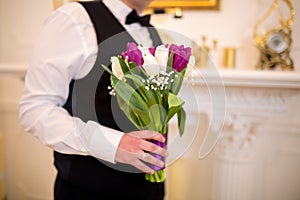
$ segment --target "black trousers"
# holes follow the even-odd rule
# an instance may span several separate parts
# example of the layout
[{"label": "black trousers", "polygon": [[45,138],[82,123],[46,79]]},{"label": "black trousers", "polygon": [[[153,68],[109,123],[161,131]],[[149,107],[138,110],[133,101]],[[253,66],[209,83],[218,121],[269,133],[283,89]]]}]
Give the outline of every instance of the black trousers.
[{"label": "black trousers", "polygon": [[55,184],[54,193],[55,200],[116,200],[120,199],[131,200],[163,200],[165,195],[165,187],[164,183],[152,183],[146,180],[145,179],[145,173],[129,173],[116,170],[108,166],[89,156],[81,156],[60,154],[56,152],[55,157],[55,162],[58,173]]},{"label": "black trousers", "polygon": [[149,183],[148,189],[142,190],[131,188],[124,186],[124,188],[112,188],[109,190],[96,192],[80,187],[68,182],[63,180],[58,176],[57,177],[55,183],[55,190],[54,194],[55,200],[122,200],[160,200],[164,200],[164,183]]}]

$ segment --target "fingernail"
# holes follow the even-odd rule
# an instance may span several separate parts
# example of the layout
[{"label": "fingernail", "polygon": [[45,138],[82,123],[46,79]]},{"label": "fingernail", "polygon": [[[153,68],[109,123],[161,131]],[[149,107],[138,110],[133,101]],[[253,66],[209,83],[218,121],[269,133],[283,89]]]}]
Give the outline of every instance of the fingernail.
[{"label": "fingernail", "polygon": [[152,170],[151,169],[150,174],[154,174],[154,171]]}]

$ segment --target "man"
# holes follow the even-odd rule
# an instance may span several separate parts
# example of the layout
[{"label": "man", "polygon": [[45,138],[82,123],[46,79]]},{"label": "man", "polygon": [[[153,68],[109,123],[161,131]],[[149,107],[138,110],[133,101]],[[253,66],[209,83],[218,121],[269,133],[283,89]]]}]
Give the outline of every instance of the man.
[{"label": "man", "polygon": [[[109,64],[110,56],[119,54],[125,50],[127,42],[133,41],[145,46],[152,46],[160,43],[158,35],[154,30],[145,28],[146,24],[138,18],[137,22],[127,19],[129,15],[141,14],[152,0],[103,0],[103,1],[72,3],[66,5],[53,12],[46,22],[36,46],[33,57],[27,72],[24,92],[20,102],[19,112],[21,124],[42,142],[54,150],[55,164],[58,172],[55,185],[55,200],[98,199],[164,199],[164,183],[150,183],[144,179],[145,173],[155,173],[146,163],[163,166],[163,162],[149,154],[154,153],[166,157],[168,152],[148,141],[152,139],[164,142],[163,136],[153,131],[137,131],[119,109],[114,98],[110,96],[107,88],[110,84],[108,74],[101,69],[100,64]],[[138,171],[144,173],[128,173]]]}]

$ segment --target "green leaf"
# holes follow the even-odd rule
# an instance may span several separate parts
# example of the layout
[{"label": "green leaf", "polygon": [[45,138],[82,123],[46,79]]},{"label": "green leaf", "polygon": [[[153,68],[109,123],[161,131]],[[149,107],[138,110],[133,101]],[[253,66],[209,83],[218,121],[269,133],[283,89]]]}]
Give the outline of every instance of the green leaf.
[{"label": "green leaf", "polygon": [[130,85],[123,81],[113,77],[112,79],[114,88],[117,95],[121,97],[127,104],[131,106],[138,112],[142,111],[147,112],[148,108],[148,106],[146,102],[143,99],[135,90],[135,89],[130,86]]},{"label": "green leaf", "polygon": [[174,94],[173,93],[169,93],[168,100],[169,109],[170,108],[180,106],[182,106],[184,103],[184,101],[180,98]]},{"label": "green leaf", "polygon": [[137,75],[144,79],[150,78],[149,77],[149,75],[148,75],[143,67],[138,67],[135,62],[131,62],[129,63],[130,67],[130,73],[134,75]]},{"label": "green leaf", "polygon": [[123,100],[123,99],[118,96],[117,95],[117,99],[121,109],[125,114],[130,121],[140,130],[147,129],[151,125],[152,121],[151,117],[150,117],[148,112],[136,112],[136,110],[131,108],[133,107],[129,105]]},{"label": "green leaf", "polygon": [[124,74],[128,73],[129,69],[129,68],[126,63],[121,56],[118,56],[118,60],[122,69],[123,74]]},{"label": "green leaf", "polygon": [[142,79],[141,77],[134,75],[128,74],[124,76],[126,77],[124,78],[132,80],[133,83],[135,84],[136,88],[135,88],[143,97],[145,101],[149,106],[149,107],[157,103],[155,95],[155,93],[151,93],[150,91],[145,89],[145,84],[141,81]]},{"label": "green leaf", "polygon": [[171,92],[176,95],[178,94],[181,88],[185,74],[186,70],[186,68],[180,72],[176,72],[175,70],[175,75],[177,75],[177,77],[174,77],[174,81],[171,86]]},{"label": "green leaf", "polygon": [[166,121],[165,123],[168,123],[171,118],[177,113],[179,112],[181,108],[184,103],[184,101],[180,99],[180,98],[175,95],[171,93],[169,93],[168,100],[168,107],[169,105]]},{"label": "green leaf", "polygon": [[178,125],[179,133],[181,137],[184,133],[185,127],[186,118],[186,114],[185,110],[181,107],[180,111],[177,113]]},{"label": "green leaf", "polygon": [[102,64],[101,66],[109,73],[113,76],[115,76],[111,70],[105,65]]},{"label": "green leaf", "polygon": [[135,126],[136,127],[139,129],[141,125],[142,125],[140,121],[133,113],[134,113],[123,99],[117,96],[117,100],[120,108],[126,116]]},{"label": "green leaf", "polygon": [[141,80],[143,79],[139,76],[130,74],[126,74],[125,77],[127,80],[129,79],[134,83],[136,87],[135,89],[141,96],[147,104],[149,109],[148,108],[149,116],[150,116],[152,121],[149,125],[148,128],[152,130],[161,131],[162,127],[164,126],[164,122],[166,117],[166,112],[165,108],[161,105],[161,97],[159,93],[156,93],[151,90],[149,90],[145,89],[145,85]]},{"label": "green leaf", "polygon": [[121,109],[129,120],[135,125],[135,127],[139,129],[140,130],[146,129],[149,125],[151,123],[151,119],[149,118],[147,114],[142,114],[140,113],[138,114],[133,111],[130,106],[128,106],[126,102],[121,98],[117,96],[118,103]]},{"label": "green leaf", "polygon": [[147,129],[147,128],[151,122],[151,119],[149,117],[143,118],[141,118],[145,116],[141,115],[140,115],[134,112],[133,110],[129,109],[130,111],[130,115],[132,119],[130,120],[135,120],[137,123],[136,122],[137,126],[136,126],[139,130],[143,130]]},{"label": "green leaf", "polygon": [[[142,122],[142,124],[139,124],[144,127],[149,125],[151,122],[151,118],[149,115],[149,110],[148,105],[136,90],[129,85],[128,83],[123,81],[116,78],[112,78],[113,83],[117,98],[118,98],[122,99],[123,103],[123,104],[121,108],[122,110],[126,110],[128,108],[124,108],[127,106],[137,115]],[[130,118],[130,113],[127,113],[126,116]]]},{"label": "green leaf", "polygon": [[165,126],[166,112],[165,108],[161,105],[157,104],[153,105],[152,105],[149,110],[151,118],[152,118],[152,124],[151,122],[152,127],[150,128],[155,128],[150,130],[154,130],[158,132],[161,132],[164,126]]},{"label": "green leaf", "polygon": [[170,72],[172,70],[174,57],[174,52],[171,52],[171,53],[168,59],[167,66],[167,72]]},{"label": "green leaf", "polygon": [[129,64],[130,70],[134,69],[138,69],[138,68],[135,62],[129,62]]}]

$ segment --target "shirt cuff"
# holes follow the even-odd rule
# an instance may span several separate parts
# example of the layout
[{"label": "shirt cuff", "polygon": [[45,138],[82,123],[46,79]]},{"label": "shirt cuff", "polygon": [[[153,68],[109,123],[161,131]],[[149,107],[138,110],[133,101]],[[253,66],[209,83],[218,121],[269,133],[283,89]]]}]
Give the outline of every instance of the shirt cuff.
[{"label": "shirt cuff", "polygon": [[85,123],[79,126],[79,138],[82,144],[89,153],[91,155],[99,159],[110,162],[111,163],[116,163],[115,158],[117,149],[122,138],[124,134],[124,133],[107,127],[103,126],[98,123],[92,121],[88,121],[85,125]]}]

